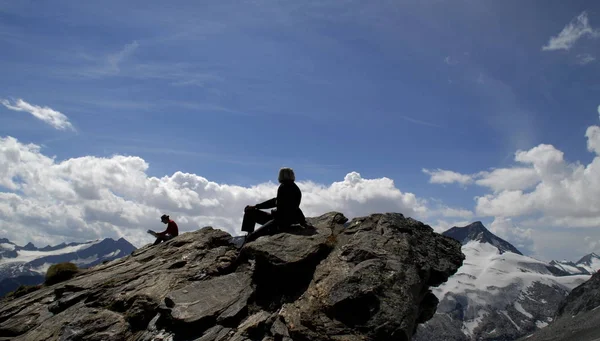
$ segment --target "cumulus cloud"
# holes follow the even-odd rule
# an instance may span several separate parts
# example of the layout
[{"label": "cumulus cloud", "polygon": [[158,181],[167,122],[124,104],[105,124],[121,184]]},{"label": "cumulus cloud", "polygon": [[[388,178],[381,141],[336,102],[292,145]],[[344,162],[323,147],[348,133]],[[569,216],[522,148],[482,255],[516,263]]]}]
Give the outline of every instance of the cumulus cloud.
[{"label": "cumulus cloud", "polygon": [[533,186],[539,181],[539,177],[535,170],[531,168],[516,167],[512,168],[497,169],[490,171],[483,171],[473,174],[463,174],[455,171],[438,169],[434,170],[422,169],[424,173],[430,175],[429,183],[442,184],[449,184],[456,183],[465,186],[473,183],[480,186],[489,188],[496,192],[505,190],[522,189]]},{"label": "cumulus cloud", "polygon": [[17,101],[12,104],[7,100],[1,100],[0,102],[7,108],[14,111],[20,111],[27,112],[39,119],[45,122],[55,128],[59,130],[75,130],[66,115],[59,112],[48,107],[42,107],[28,103],[22,99],[18,99]]},{"label": "cumulus cloud", "polygon": [[469,218],[473,218],[474,215],[472,211],[464,209],[459,208],[443,207],[438,211],[441,216],[445,217],[462,218],[466,219]]},{"label": "cumulus cloud", "polygon": [[533,231],[530,227],[526,229],[517,226],[510,218],[500,217],[496,217],[490,225],[489,230],[501,238],[509,242],[523,253],[526,254],[531,254],[534,249],[534,242],[532,237]]},{"label": "cumulus cloud", "polygon": [[585,36],[596,38],[600,37],[600,30],[595,30],[590,26],[587,12],[584,11],[563,28],[563,30],[556,36],[551,37],[546,45],[541,48],[545,51],[560,50],[562,49],[567,50],[571,49],[578,40]]},{"label": "cumulus cloud", "polygon": [[471,175],[467,175],[452,171],[439,169],[436,170],[422,169],[423,173],[430,175],[429,183],[441,184],[445,184],[458,183],[464,185],[471,183],[473,181],[473,177]]},{"label": "cumulus cloud", "polygon": [[[157,230],[165,227],[159,222],[159,216],[166,212],[179,222],[182,231],[190,231],[206,225],[222,229],[238,235],[244,206],[257,203],[275,196],[278,184],[269,182],[247,187],[216,183],[196,174],[179,172],[161,177],[148,176],[149,164],[140,157],[116,155],[109,158],[86,156],[59,161],[44,154],[37,144],[25,144],[11,137],[0,138],[0,231],[2,235],[19,243],[31,241],[40,244],[111,237],[124,237],[140,247],[152,239],[144,232],[149,228]],[[366,179],[356,172],[350,172],[343,180],[326,185],[308,181],[299,181],[298,185],[303,191],[302,208],[307,216],[315,216],[331,211],[340,211],[350,218],[377,212],[399,212],[416,218],[433,217],[426,202],[412,193],[401,192],[390,178]],[[456,208],[457,215],[467,215]]]},{"label": "cumulus cloud", "polygon": [[466,226],[473,222],[474,221],[466,220],[454,220],[438,219],[433,223],[429,225],[434,229],[434,231],[438,233],[442,233],[448,230],[453,227],[457,226],[461,227]]},{"label": "cumulus cloud", "polygon": [[541,144],[528,150],[517,150],[514,160],[520,165],[509,168],[496,169],[491,172],[481,172],[474,175],[463,175],[450,171],[432,172],[432,182],[443,183],[463,179],[462,183],[468,183],[467,179],[476,179],[475,184],[489,188],[489,193],[476,197],[475,216],[487,217],[523,218],[523,226],[592,227],[600,226],[600,126],[591,126],[586,130],[587,150],[595,154],[595,158],[587,165],[566,161],[563,152],[548,144]]},{"label": "cumulus cloud", "polygon": [[490,188],[491,189],[496,192],[507,190],[525,189],[535,185],[539,180],[537,172],[533,169],[529,168],[515,167],[516,168],[497,169],[490,172],[483,172],[478,176],[481,178],[474,182],[478,185]]}]

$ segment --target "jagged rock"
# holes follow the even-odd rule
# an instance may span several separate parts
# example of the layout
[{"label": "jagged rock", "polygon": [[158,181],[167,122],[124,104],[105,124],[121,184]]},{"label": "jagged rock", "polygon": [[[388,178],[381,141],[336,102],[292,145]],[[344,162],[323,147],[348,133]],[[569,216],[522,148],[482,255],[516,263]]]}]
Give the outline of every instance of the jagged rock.
[{"label": "jagged rock", "polygon": [[586,282],[573,289],[560,305],[557,312],[557,316],[571,316],[579,314],[581,312],[585,312],[591,310],[600,306],[600,272],[597,272]]},{"label": "jagged rock", "polygon": [[231,330],[231,328],[226,328],[222,327],[224,326],[216,325],[205,332],[204,335],[196,340],[194,341],[219,341],[224,340],[227,335]]},{"label": "jagged rock", "polygon": [[167,242],[139,249],[127,257],[91,268],[72,280],[42,289],[12,300],[0,302],[0,340],[4,337],[10,340],[134,340],[139,341],[162,340],[230,341],[261,340],[269,341],[312,340],[410,340],[418,323],[429,320],[439,303],[428,287],[441,284],[461,266],[464,257],[460,251],[460,243],[436,233],[428,226],[399,214],[376,214],[348,221],[341,213],[332,212],[308,220],[315,228],[293,228],[275,235],[261,237],[243,246],[224,231],[207,227],[195,232],[185,233]]},{"label": "jagged rock", "polygon": [[429,285],[438,285],[455,272],[462,263],[462,253],[456,252],[460,247],[458,242],[434,233],[430,227],[398,214],[376,214],[368,217],[355,219],[336,238],[335,247],[329,256],[317,267],[311,284],[303,295],[297,301],[285,305],[282,315],[288,324],[292,339],[299,334],[311,340],[317,340],[327,335],[353,335],[358,328],[370,340],[410,340],[419,321],[424,321],[434,310],[438,300],[429,291]]}]

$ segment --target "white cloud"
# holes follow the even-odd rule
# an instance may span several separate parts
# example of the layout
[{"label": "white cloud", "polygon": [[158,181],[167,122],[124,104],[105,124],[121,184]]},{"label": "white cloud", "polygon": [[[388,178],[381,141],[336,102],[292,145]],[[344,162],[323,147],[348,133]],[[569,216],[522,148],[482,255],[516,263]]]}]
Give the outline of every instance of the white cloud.
[{"label": "white cloud", "polygon": [[422,171],[430,176],[429,183],[444,184],[458,183],[464,185],[471,183],[473,180],[472,176],[459,173],[452,171],[439,169],[435,170],[422,169]]},{"label": "white cloud", "polygon": [[[31,241],[39,244],[110,237],[124,237],[139,246],[152,240],[144,231],[164,229],[158,218],[163,213],[169,213],[180,225],[182,232],[209,225],[238,234],[245,205],[258,203],[276,195],[277,184],[271,182],[245,187],[217,183],[195,174],[176,172],[170,176],[154,177],[148,175],[149,164],[140,157],[115,155],[109,158],[87,156],[67,159],[62,161],[44,155],[39,145],[25,144],[11,137],[0,138],[0,234],[19,243]],[[378,212],[399,212],[416,218],[436,216],[427,208],[427,202],[410,193],[401,192],[390,178],[366,179],[356,172],[350,172],[343,180],[326,185],[307,181],[297,183],[303,192],[302,208],[307,216],[315,216],[331,211],[342,211],[348,218]],[[456,214],[465,215],[459,208]]]},{"label": "white cloud", "polygon": [[534,244],[532,236],[533,232],[531,228],[524,229],[517,226],[510,218],[500,217],[496,217],[490,225],[489,230],[501,238],[509,242],[523,253],[526,254],[533,252]]},{"label": "white cloud", "polygon": [[563,30],[556,36],[551,37],[546,45],[541,48],[545,51],[559,50],[563,49],[568,51],[581,37],[588,36],[595,38],[600,37],[600,31],[592,28],[589,23],[587,12],[584,11],[563,28]]},{"label": "white cloud", "polygon": [[52,109],[48,107],[42,107],[30,104],[19,98],[15,103],[11,104],[9,100],[1,100],[0,102],[7,108],[14,111],[21,111],[28,112],[35,117],[45,122],[50,125],[59,130],[75,130],[67,117],[62,113]]},{"label": "white cloud", "polygon": [[467,219],[469,218],[473,218],[474,215],[472,211],[464,209],[447,207],[445,207],[439,210],[439,214],[444,217],[455,217]]},{"label": "white cloud", "polygon": [[465,220],[454,220],[450,221],[442,219],[438,219],[433,223],[429,225],[434,229],[434,231],[438,233],[442,233],[453,227],[458,226],[462,227],[465,226],[469,225],[473,221]]},{"label": "white cloud", "polygon": [[541,144],[531,149],[515,152],[515,161],[522,164],[514,167],[497,169],[491,172],[481,172],[474,175],[463,175],[450,171],[427,172],[433,176],[431,182],[436,183],[460,182],[464,184],[469,183],[469,179],[476,179],[475,184],[489,188],[492,192],[476,197],[475,215],[485,217],[521,217],[526,220],[522,223],[531,226],[538,225],[568,227],[591,227],[600,225],[600,126],[591,126],[586,130],[587,146],[588,151],[595,153],[596,157],[588,165],[566,162],[563,152],[548,144]]},{"label": "white cloud", "polygon": [[482,178],[474,182],[478,185],[488,187],[495,191],[526,189],[534,185],[539,182],[539,177],[535,169],[529,168],[516,167],[516,168],[497,169],[491,172],[483,172],[478,175]]},{"label": "white cloud", "polygon": [[590,63],[596,60],[596,58],[590,54],[586,53],[585,54],[581,54],[577,55],[577,63],[581,65],[585,65]]}]

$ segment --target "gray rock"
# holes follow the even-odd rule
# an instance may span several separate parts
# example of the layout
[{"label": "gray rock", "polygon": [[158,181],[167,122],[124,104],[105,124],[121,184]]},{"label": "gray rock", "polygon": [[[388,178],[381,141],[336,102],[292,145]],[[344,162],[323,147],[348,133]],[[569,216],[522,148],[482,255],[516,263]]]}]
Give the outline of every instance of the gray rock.
[{"label": "gray rock", "polygon": [[[251,279],[250,274],[244,273],[234,273],[203,281],[193,283],[170,293],[165,300],[172,302],[167,304],[171,309],[171,315],[173,319],[181,321],[185,323],[194,323],[207,318],[215,317],[224,311],[227,316],[234,315],[244,307],[251,292],[247,289],[251,287]],[[232,311],[226,310],[232,306],[236,308]]]},{"label": "gray rock", "polygon": [[220,325],[216,325],[205,332],[203,336],[195,340],[196,341],[219,341],[224,340],[227,335],[231,330],[231,328],[226,328]]},{"label": "gray rock", "polygon": [[571,316],[579,314],[579,313],[589,311],[600,306],[600,272],[596,272],[589,280],[577,287],[573,289],[560,305],[557,312],[558,317],[565,316]]},{"label": "gray rock", "polygon": [[430,293],[429,287],[443,282],[459,268],[464,257],[460,251],[460,243],[436,233],[428,226],[399,214],[377,214],[348,221],[341,213],[333,212],[307,220],[314,228],[295,228],[276,235],[262,237],[241,247],[226,232],[208,227],[181,235],[157,246],[146,246],[117,261],[99,265],[86,270],[74,279],[38,290],[17,298],[0,302],[0,339],[21,340],[122,340],[129,341],[172,340],[231,341],[260,340],[274,341],[307,340],[410,340],[417,325],[429,319],[435,311],[438,302]]}]

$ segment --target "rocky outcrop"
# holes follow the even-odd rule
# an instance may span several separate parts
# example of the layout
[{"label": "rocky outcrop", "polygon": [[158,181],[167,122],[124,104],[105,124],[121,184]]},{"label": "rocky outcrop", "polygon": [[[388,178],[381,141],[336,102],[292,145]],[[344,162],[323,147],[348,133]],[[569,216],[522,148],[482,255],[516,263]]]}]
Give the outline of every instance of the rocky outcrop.
[{"label": "rocky outcrop", "polygon": [[0,302],[0,340],[205,340],[410,340],[418,324],[431,319],[439,302],[429,289],[444,282],[461,266],[464,259],[459,242],[435,233],[430,227],[400,214],[377,214],[348,221],[341,213],[332,212],[308,221],[315,227],[294,229],[275,235],[261,237],[239,249],[226,232],[208,227],[182,235],[168,242],[139,249],[130,256],[88,269],[70,281],[44,288],[19,298]]},{"label": "rocky outcrop", "polygon": [[588,281],[573,289],[565,299],[560,304],[556,314],[556,319],[550,325],[522,339],[533,341],[567,341],[571,340],[586,341],[594,341],[600,338],[600,272],[596,272]]},{"label": "rocky outcrop", "polygon": [[597,272],[586,282],[579,286],[573,289],[560,305],[557,312],[558,317],[567,316],[572,316],[600,307],[600,272]]}]

